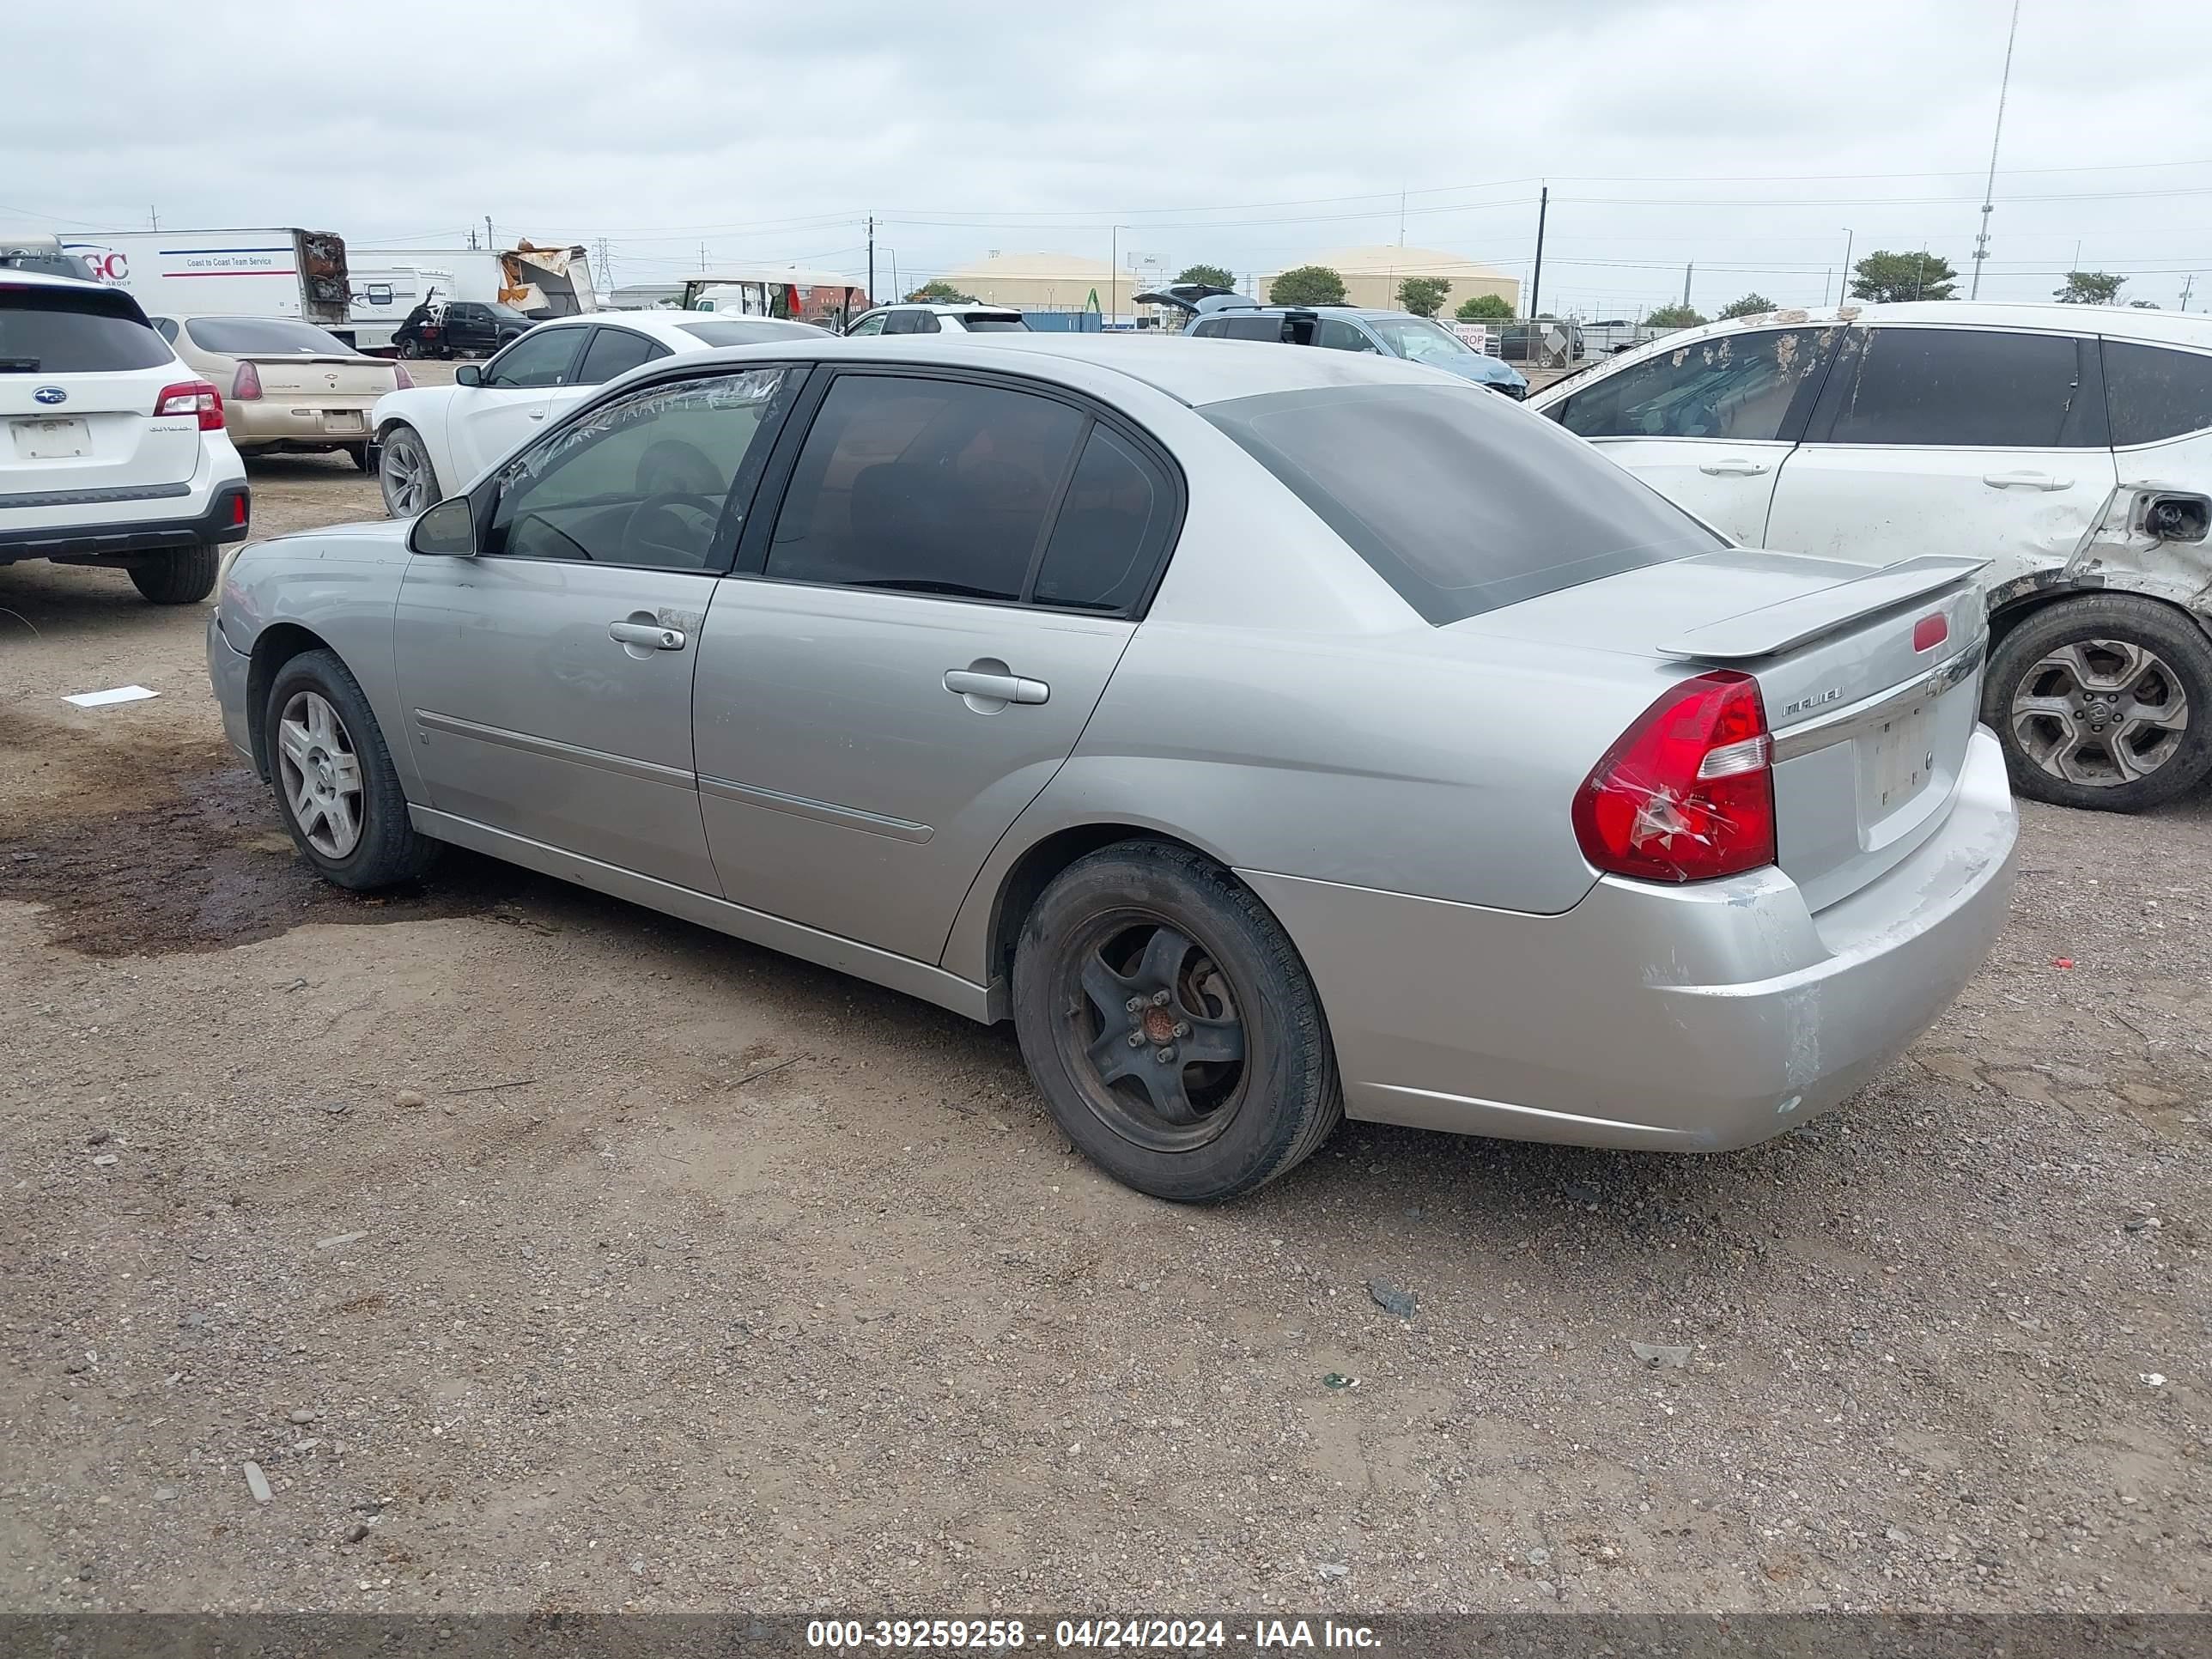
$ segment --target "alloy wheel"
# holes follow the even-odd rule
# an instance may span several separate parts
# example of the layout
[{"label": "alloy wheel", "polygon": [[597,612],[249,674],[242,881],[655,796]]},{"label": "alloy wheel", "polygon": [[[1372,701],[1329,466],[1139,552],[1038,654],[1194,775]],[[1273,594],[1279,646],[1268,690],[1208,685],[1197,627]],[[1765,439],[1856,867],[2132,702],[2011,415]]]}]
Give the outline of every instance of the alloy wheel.
[{"label": "alloy wheel", "polygon": [[1094,1111],[1126,1139],[1158,1151],[1182,1152],[1204,1145],[1223,1133],[1246,1097],[1247,1029],[1236,994],[1213,954],[1179,925],[1160,915],[1123,912],[1093,923],[1063,958],[1063,1015],[1058,1037],[1068,1066]]},{"label": "alloy wheel", "polygon": [[319,692],[302,690],[288,700],[276,731],[276,757],[281,787],[289,809],[303,836],[316,851],[334,860],[347,858],[360,843],[364,819],[362,769],[349,733],[333,705]]},{"label": "alloy wheel", "polygon": [[410,434],[399,431],[382,447],[380,464],[380,483],[388,514],[394,517],[407,517],[421,513],[431,504],[432,485],[428,459]]},{"label": "alloy wheel", "polygon": [[2014,736],[2023,754],[2044,772],[2079,787],[2112,787],[2146,777],[2165,765],[2182,746],[2191,719],[2188,698],[2180,678],[2160,655],[2131,641],[2088,638],[2060,647],[2038,660],[2018,682],[2009,713]]}]

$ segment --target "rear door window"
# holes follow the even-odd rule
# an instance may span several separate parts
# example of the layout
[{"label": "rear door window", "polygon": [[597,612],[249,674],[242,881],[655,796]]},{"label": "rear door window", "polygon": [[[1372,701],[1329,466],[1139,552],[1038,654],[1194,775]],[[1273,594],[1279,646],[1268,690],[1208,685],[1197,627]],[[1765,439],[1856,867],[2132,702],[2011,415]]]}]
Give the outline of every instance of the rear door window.
[{"label": "rear door window", "polygon": [[1285,317],[1278,315],[1233,316],[1224,319],[1224,333],[1228,338],[1280,343],[1285,338]]},{"label": "rear door window", "polygon": [[2116,447],[2147,443],[2212,428],[2212,355],[2106,339],[2102,345],[2102,362],[2112,441]]},{"label": "rear door window", "polygon": [[832,383],[797,458],[767,551],[764,573],[769,578],[836,586],[881,588],[1009,602],[1022,598],[1089,419],[1069,404],[1007,387],[932,378],[847,374]]},{"label": "rear door window", "polygon": [[643,363],[668,354],[666,348],[653,340],[628,330],[604,327],[597,330],[577,372],[576,384],[588,386],[599,385]]},{"label": "rear door window", "polygon": [[0,374],[103,373],[144,369],[173,362],[175,355],[127,295],[111,290],[50,289],[0,283]]},{"label": "rear door window", "polygon": [[1173,530],[1176,502],[1172,483],[1158,465],[1129,440],[1109,428],[1094,423],[1058,512],[1030,597],[1041,605],[1126,613],[1139,605],[1165,555]]},{"label": "rear door window", "polygon": [[1558,418],[1570,430],[1587,438],[1644,437],[1713,439],[1741,442],[1792,439],[1802,431],[1838,329],[1832,326],[1746,331],[1684,344],[1604,377],[1567,398]]},{"label": "rear door window", "polygon": [[1852,331],[1828,380],[1811,436],[1830,443],[1919,447],[2053,448],[2104,447],[2108,439],[2095,339],[2053,334],[1962,328],[1878,326]]},{"label": "rear door window", "polygon": [[1482,387],[1367,386],[1322,388],[1224,401],[1199,411],[1260,462],[1344,539],[1425,618],[1438,625],[1632,568],[1714,551],[1728,544],[1602,455]]},{"label": "rear door window", "polygon": [[1317,347],[1355,352],[1377,353],[1377,348],[1364,332],[1348,322],[1340,319],[1321,319],[1315,331],[1312,343]]}]

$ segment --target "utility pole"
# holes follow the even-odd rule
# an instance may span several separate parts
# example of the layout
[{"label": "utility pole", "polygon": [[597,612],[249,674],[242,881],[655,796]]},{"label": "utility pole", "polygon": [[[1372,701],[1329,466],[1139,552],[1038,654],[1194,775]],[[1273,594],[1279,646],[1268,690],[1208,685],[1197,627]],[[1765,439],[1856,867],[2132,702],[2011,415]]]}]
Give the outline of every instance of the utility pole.
[{"label": "utility pole", "polygon": [[485,246],[487,250],[495,249],[496,242],[495,238],[491,216],[488,215],[484,218],[485,234]]},{"label": "utility pole", "polygon": [[1847,239],[1845,253],[1843,268],[1843,286],[1838,303],[1850,297],[1852,276],[1852,268],[1850,258],[1856,232],[1850,228],[1845,228]]},{"label": "utility pole", "polygon": [[611,271],[609,240],[603,236],[596,240],[596,250],[600,283],[611,296],[614,285]]},{"label": "utility pole", "polygon": [[1975,243],[1972,278],[1970,287],[1970,299],[1978,298],[1979,283],[1988,248],[1990,216],[1993,210],[1994,178],[1996,167],[2012,59],[2020,11],[2020,0],[2014,0],[2000,88],[1984,198],[1980,209],[1981,224]]},{"label": "utility pole", "polygon": [[1118,225],[1109,227],[1109,258],[1107,307],[1109,320],[1118,320],[1118,301],[1115,291],[1118,261]]},{"label": "utility pole", "polygon": [[1829,295],[1834,273],[1832,268],[1824,270],[1824,281],[1822,305],[1824,308],[1829,304]]},{"label": "utility pole", "polygon": [[1407,234],[1406,217],[1407,193],[1401,187],[1399,236],[1399,245],[1401,248],[1406,245]]},{"label": "utility pole", "polygon": [[1528,317],[1534,318],[1540,308],[1542,259],[1548,204],[1548,185],[1544,185],[1540,191],[1540,212],[1535,246],[1530,299],[1528,312]]},{"label": "utility pole", "polygon": [[867,259],[867,285],[868,302],[872,306],[877,303],[876,288],[875,244],[875,219],[871,213],[866,222]]},{"label": "utility pole", "polygon": [[2194,276],[2193,272],[2185,280],[2181,290],[2179,299],[2179,309],[2184,312],[2187,311],[2190,299],[2193,290]]},{"label": "utility pole", "polygon": [[1680,305],[1686,309],[1689,307],[1692,289],[1692,282],[1694,268],[1694,261],[1686,264]]},{"label": "utility pole", "polygon": [[149,225],[151,229],[158,231],[159,228],[158,213],[156,209],[149,206]]},{"label": "utility pole", "polygon": [[703,274],[707,268],[707,252],[706,244],[702,241],[699,246],[699,268]]}]

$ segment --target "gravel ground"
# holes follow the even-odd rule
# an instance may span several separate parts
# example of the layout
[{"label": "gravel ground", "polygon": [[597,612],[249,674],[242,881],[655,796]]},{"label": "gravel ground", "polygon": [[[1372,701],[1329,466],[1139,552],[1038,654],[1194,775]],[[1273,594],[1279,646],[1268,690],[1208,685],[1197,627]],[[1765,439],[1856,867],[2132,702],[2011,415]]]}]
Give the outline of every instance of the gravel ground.
[{"label": "gravel ground", "polygon": [[[1848,1109],[1753,1152],[1697,1160],[1539,1148],[1349,1125],[1314,1162],[1250,1202],[1181,1211],[1119,1189],[1070,1153],[1025,1081],[1011,1036],[617,902],[462,855],[410,895],[356,900],[304,876],[262,790],[225,750],[201,665],[203,611],[146,606],[120,576],[24,564],[0,580],[0,1608],[716,1608],[896,1613],[1047,1609],[2203,1609],[2209,1598],[2207,1171],[2212,1171],[2212,801],[2130,820],[2030,809],[2017,915],[1984,974],[1917,1047]],[[254,469],[264,532],[374,514],[374,488],[341,461],[300,458]],[[134,679],[158,700],[81,713],[58,695]],[[1417,1298],[1401,1319],[1370,1295],[1375,1278]]]}]

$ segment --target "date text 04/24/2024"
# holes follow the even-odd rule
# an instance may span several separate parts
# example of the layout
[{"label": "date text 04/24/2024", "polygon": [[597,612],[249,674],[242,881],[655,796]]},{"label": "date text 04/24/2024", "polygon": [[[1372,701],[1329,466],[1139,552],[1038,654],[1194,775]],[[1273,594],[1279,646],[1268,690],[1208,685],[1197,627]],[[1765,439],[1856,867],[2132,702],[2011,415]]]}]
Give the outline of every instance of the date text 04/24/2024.
[{"label": "date text 04/24/2024", "polygon": [[1377,1634],[1368,1626],[1292,1618],[1261,1619],[1243,1628],[1221,1619],[1095,1618],[1056,1620],[1048,1628],[1040,1622],[1032,1626],[1019,1620],[825,1620],[809,1621],[805,1635],[808,1647],[830,1650],[962,1649],[1003,1653],[1033,1646],[1064,1650],[1196,1651],[1239,1645],[1256,1649],[1371,1650],[1381,1646]]}]

